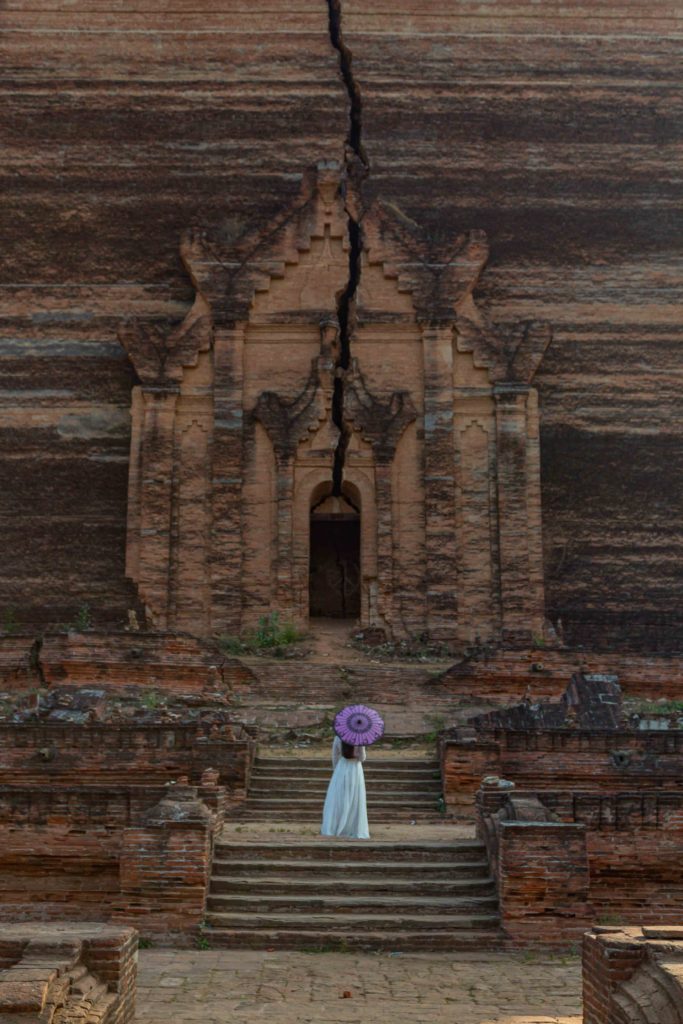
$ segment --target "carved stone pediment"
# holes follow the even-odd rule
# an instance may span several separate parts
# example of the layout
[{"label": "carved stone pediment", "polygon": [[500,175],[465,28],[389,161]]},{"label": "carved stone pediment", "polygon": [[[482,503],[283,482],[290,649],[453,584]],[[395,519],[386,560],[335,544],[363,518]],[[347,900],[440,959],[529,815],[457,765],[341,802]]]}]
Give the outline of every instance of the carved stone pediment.
[{"label": "carved stone pediment", "polygon": [[139,378],[143,385],[171,386],[176,385],[181,381],[184,368],[196,365],[199,353],[210,348],[212,341],[211,317],[203,313],[199,315],[190,315],[179,325],[166,331],[157,324],[134,320],[126,322],[119,327],[118,336],[132,363]]},{"label": "carved stone pediment", "polygon": [[473,353],[476,365],[488,367],[492,383],[510,382],[530,386],[544,355],[552,339],[552,327],[545,321],[529,321],[518,323],[509,333],[493,326],[482,317],[477,321],[462,316],[455,319],[458,351]]},{"label": "carved stone pediment", "polygon": [[[270,220],[233,238],[218,226],[210,229],[190,229],[181,241],[181,256],[196,289],[210,305],[217,320],[247,321],[255,293],[268,290],[271,280],[284,277],[288,265],[296,264],[302,256],[311,249],[312,239],[330,237],[341,239],[345,249],[348,245],[348,223],[341,186],[341,167],[335,162],[322,162],[307,171],[303,178],[301,193],[294,202],[282,209]],[[324,305],[317,307],[318,315],[321,308],[327,308],[334,295],[326,297]]]},{"label": "carved stone pediment", "polygon": [[359,368],[357,359],[353,359],[350,368],[345,375],[344,406],[345,415],[355,429],[359,430],[364,439],[371,443],[378,462],[388,463],[393,459],[399,440],[407,426],[417,418],[417,411],[408,391],[395,391],[386,402],[375,397],[370,391]]},{"label": "carved stone pediment", "polygon": [[283,458],[292,457],[301,441],[314,433],[322,422],[330,415],[336,359],[338,352],[338,323],[334,317],[321,323],[321,354],[312,360],[310,374],[302,391],[291,400],[273,391],[265,391],[260,394],[252,413],[254,418],[263,424],[277,455]]},{"label": "carved stone pediment", "polygon": [[385,275],[396,279],[399,292],[411,291],[417,321],[427,323],[443,323],[452,321],[458,308],[463,306],[470,298],[488,258],[489,248],[485,232],[476,230],[461,234],[447,244],[438,244],[425,236],[418,226],[393,205],[377,202],[370,209],[362,222],[368,262],[382,264]]}]

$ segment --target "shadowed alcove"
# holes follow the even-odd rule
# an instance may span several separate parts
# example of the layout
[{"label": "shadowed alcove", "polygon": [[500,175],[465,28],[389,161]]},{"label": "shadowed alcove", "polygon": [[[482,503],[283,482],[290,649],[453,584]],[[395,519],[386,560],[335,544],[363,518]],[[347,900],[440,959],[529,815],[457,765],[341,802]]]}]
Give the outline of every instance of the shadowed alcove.
[{"label": "shadowed alcove", "polygon": [[360,513],[346,498],[329,496],[311,509],[310,522],[309,594],[309,612],[311,617],[322,618],[360,618]]}]

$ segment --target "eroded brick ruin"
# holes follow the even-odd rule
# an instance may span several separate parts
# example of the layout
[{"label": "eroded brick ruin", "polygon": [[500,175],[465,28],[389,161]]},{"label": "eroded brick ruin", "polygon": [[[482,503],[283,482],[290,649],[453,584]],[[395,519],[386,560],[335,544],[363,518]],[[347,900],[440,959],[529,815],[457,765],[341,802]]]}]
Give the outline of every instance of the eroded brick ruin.
[{"label": "eroded brick ruin", "polygon": [[[165,338],[154,325],[130,324],[120,334],[142,384],[133,390],[127,567],[154,625],[202,634],[240,631],[274,610],[306,628],[311,611],[357,619],[362,627],[380,627],[392,638],[423,633],[442,640],[528,640],[544,631],[537,395],[531,384],[551,337],[546,324],[524,323],[507,332],[496,330],[479,312],[472,296],[489,253],[484,234],[476,231],[452,239],[447,256],[435,261],[416,227],[394,209],[376,203],[363,216],[363,247],[355,299],[352,356],[344,360],[334,300],[347,283],[349,241],[339,168],[323,165],[309,175],[301,199],[274,221],[229,245],[197,232],[185,239],[181,253],[198,295],[184,323]],[[334,563],[350,581],[335,589]],[[328,606],[319,605],[326,586]]]},{"label": "eroded brick ruin", "polygon": [[[561,3],[489,5],[344,2],[248,4],[67,9],[15,0],[0,14],[6,74],[2,112],[10,140],[1,361],[3,549],[0,584],[0,911],[14,922],[0,942],[0,1017],[125,1024],[133,1018],[135,927],[148,942],[238,948],[482,949],[584,944],[585,1024],[681,1021],[683,790],[680,387],[679,72],[669,4],[569,8]],[[353,848],[310,839],[251,841],[236,830],[316,822],[329,768],[322,752],[334,710],[353,699],[378,705],[388,722],[388,746],[367,769],[371,815],[376,823],[471,828],[445,849],[409,838]],[[306,637],[272,652],[254,649],[254,635],[277,622]],[[367,912],[346,877],[350,865],[370,898]],[[402,748],[419,740],[429,752],[402,764]],[[385,894],[394,885],[404,894],[398,911]]]}]

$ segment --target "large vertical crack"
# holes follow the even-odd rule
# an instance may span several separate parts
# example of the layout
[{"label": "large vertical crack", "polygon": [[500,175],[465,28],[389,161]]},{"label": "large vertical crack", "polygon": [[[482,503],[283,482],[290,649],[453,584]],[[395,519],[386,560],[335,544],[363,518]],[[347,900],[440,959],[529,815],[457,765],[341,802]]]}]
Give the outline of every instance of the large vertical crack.
[{"label": "large vertical crack", "polygon": [[343,33],[342,0],[327,0],[330,40],[339,55],[340,74],[347,93],[349,106],[349,125],[345,143],[345,172],[343,184],[345,207],[348,218],[349,248],[349,264],[347,284],[337,298],[337,313],[340,330],[340,352],[337,364],[332,409],[332,418],[340,433],[333,466],[333,495],[341,494],[346,453],[350,436],[350,430],[344,419],[344,374],[350,363],[351,354],[350,350],[355,318],[355,301],[361,275],[362,235],[362,209],[361,194],[362,182],[370,170],[362,142],[362,104],[360,90],[353,73],[351,52],[345,42]]}]

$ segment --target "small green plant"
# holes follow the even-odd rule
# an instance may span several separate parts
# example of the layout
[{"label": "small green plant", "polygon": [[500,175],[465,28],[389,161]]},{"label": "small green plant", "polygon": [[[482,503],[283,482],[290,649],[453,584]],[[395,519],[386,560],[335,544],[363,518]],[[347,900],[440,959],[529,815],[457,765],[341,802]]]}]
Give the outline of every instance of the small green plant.
[{"label": "small green plant", "polygon": [[76,631],[81,632],[88,630],[92,628],[92,623],[91,612],[89,604],[85,601],[79,608],[72,626]]},{"label": "small green plant", "polygon": [[196,940],[196,949],[204,951],[211,949],[211,945],[207,937],[203,935],[199,935]]},{"label": "small green plant", "polygon": [[7,635],[11,635],[16,632],[18,625],[15,608],[11,604],[4,610],[2,622],[2,630]]},{"label": "small green plant", "polygon": [[439,814],[444,815],[446,814],[447,807],[443,796],[440,796],[436,801],[436,809]]},{"label": "small green plant", "polygon": [[153,943],[151,939],[146,937],[140,936],[138,943],[139,949],[149,949],[153,947]]},{"label": "small green plant", "polygon": [[303,636],[291,622],[281,622],[279,613],[275,611],[259,618],[256,629],[240,637],[226,636],[219,638],[218,642],[220,647],[229,654],[261,654],[266,653],[277,656],[280,649],[285,648],[303,639]]},{"label": "small green plant", "polygon": [[303,946],[300,951],[304,953],[315,955],[331,953],[350,953],[354,952],[353,947],[344,939],[317,945]]},{"label": "small green plant", "polygon": [[140,698],[141,705],[150,710],[155,709],[165,703],[163,698],[156,690],[149,690],[144,692]]},{"label": "small green plant", "polygon": [[538,649],[544,649],[547,647],[547,643],[544,637],[535,635],[532,639],[532,647]]},{"label": "small green plant", "polygon": [[440,714],[429,714],[424,716],[425,724],[430,727],[430,731],[423,736],[425,742],[430,745],[435,743],[441,732],[443,732],[446,726],[446,720],[444,716]]},{"label": "small green plant", "polygon": [[654,714],[674,714],[683,712],[683,700],[661,700],[657,701],[649,700],[635,700],[631,699],[629,702],[629,709],[641,715]]}]

